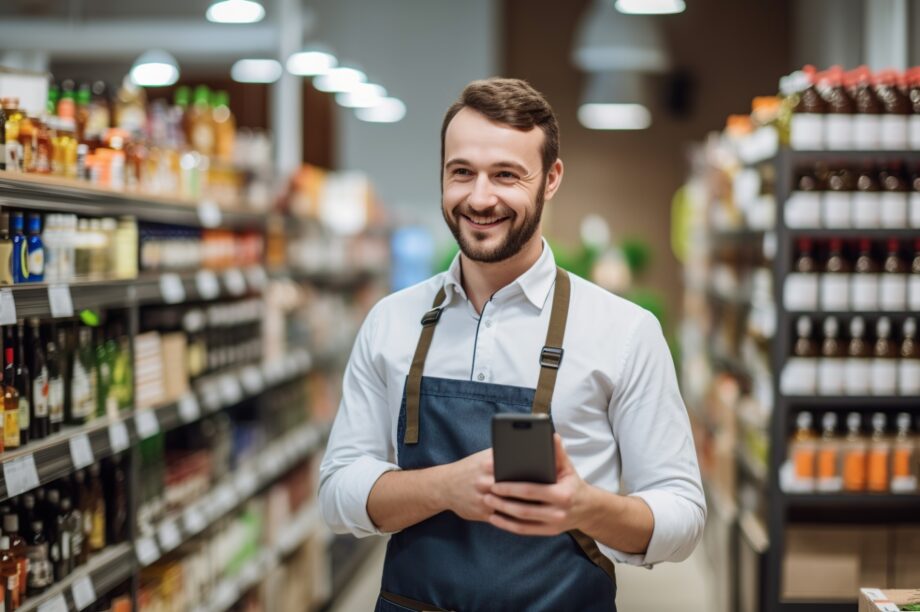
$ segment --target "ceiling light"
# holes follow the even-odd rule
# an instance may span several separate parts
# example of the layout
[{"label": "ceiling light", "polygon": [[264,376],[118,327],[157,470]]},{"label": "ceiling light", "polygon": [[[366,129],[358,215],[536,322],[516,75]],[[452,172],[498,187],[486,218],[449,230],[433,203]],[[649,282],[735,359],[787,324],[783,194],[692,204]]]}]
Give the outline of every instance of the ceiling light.
[{"label": "ceiling light", "polygon": [[616,9],[622,13],[629,14],[674,14],[683,12],[686,7],[684,0],[617,0],[615,6]]},{"label": "ceiling light", "polygon": [[265,12],[264,8],[260,3],[253,0],[216,0],[208,9],[206,13],[206,17],[209,21],[219,23],[230,23],[234,24],[251,23],[259,22],[264,18]]},{"label": "ceiling light", "polygon": [[387,90],[378,84],[363,83],[354,87],[350,92],[336,94],[336,101],[339,105],[349,108],[368,108],[376,105],[387,96]]},{"label": "ceiling light", "polygon": [[578,112],[578,120],[585,128],[601,130],[634,130],[647,129],[651,124],[651,114],[645,103],[645,83],[641,75],[634,73],[595,73],[590,76]]},{"label": "ceiling light", "polygon": [[361,71],[355,68],[342,66],[344,67],[333,68],[326,73],[315,78],[313,82],[314,85],[319,91],[340,93],[353,91],[358,86],[366,81],[366,75]]},{"label": "ceiling light", "polygon": [[598,130],[639,130],[648,128],[651,124],[651,114],[644,105],[632,103],[628,104],[608,103],[590,103],[579,106],[578,115],[579,122],[586,128]]},{"label": "ceiling light", "polygon": [[231,69],[231,76],[234,81],[242,83],[272,83],[276,81],[281,77],[283,70],[280,62],[272,59],[241,59],[234,63]]},{"label": "ceiling light", "polygon": [[596,0],[585,11],[576,31],[572,60],[576,67],[586,72],[618,71],[663,72],[669,70],[670,60],[660,26],[660,21],[647,15],[626,15],[616,10],[610,0]]},{"label": "ceiling light", "polygon": [[142,54],[134,63],[130,71],[130,78],[137,85],[143,87],[156,87],[173,85],[179,79],[179,70],[177,62],[174,57],[164,50],[151,50]]},{"label": "ceiling light", "polygon": [[318,48],[312,47],[297,53],[292,54],[287,60],[286,65],[288,72],[300,76],[315,76],[324,75],[337,66],[337,61],[334,55],[326,50]]},{"label": "ceiling light", "polygon": [[392,123],[400,121],[406,115],[406,106],[402,101],[396,98],[389,97],[381,99],[379,103],[373,107],[356,109],[355,113],[358,119],[366,122],[379,123]]}]

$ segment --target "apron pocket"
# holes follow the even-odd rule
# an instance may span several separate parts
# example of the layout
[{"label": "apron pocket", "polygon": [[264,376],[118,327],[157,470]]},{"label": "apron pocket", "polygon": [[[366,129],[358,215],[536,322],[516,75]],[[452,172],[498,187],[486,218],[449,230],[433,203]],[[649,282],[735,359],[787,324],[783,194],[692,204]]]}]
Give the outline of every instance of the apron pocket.
[{"label": "apron pocket", "polygon": [[391,593],[381,591],[375,611],[377,612],[449,612],[433,604],[429,604]]}]

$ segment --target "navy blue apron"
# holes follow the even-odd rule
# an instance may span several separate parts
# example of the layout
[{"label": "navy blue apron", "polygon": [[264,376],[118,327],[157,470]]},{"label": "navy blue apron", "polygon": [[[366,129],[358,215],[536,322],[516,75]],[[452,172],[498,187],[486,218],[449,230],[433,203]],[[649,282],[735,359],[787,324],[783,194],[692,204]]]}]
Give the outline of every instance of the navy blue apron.
[{"label": "navy blue apron", "polygon": [[[450,512],[444,512],[390,536],[376,612],[415,610],[486,611],[556,611],[615,612],[616,581],[612,562],[601,553],[593,539],[578,531],[551,537],[515,535],[479,521],[467,521]],[[421,319],[423,328],[404,391],[397,427],[398,461],[402,469],[420,469],[457,461],[491,446],[491,418],[496,413],[548,412],[558,368],[562,361],[562,343],[569,302],[570,278],[559,268],[555,285],[553,306],[546,345],[540,355],[541,371],[537,389],[421,376],[445,294],[442,288],[435,299],[434,308]]]}]

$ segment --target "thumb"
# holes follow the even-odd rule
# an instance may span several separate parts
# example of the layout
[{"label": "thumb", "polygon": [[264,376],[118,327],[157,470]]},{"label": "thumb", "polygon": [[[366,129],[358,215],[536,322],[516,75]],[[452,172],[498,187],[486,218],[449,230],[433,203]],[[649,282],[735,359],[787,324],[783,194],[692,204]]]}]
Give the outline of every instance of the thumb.
[{"label": "thumb", "polygon": [[555,458],[557,475],[572,470],[572,464],[563,446],[561,437],[558,433],[554,433],[553,437],[554,441]]}]

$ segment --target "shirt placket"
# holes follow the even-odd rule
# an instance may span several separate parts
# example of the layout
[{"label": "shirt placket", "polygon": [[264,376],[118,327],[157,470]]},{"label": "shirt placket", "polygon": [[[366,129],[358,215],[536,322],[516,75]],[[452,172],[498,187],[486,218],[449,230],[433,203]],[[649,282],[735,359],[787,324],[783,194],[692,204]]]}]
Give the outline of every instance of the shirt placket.
[{"label": "shirt placket", "polygon": [[492,382],[494,378],[493,371],[493,366],[499,317],[503,307],[500,301],[493,299],[484,307],[479,326],[474,360],[473,380],[479,382]]}]

